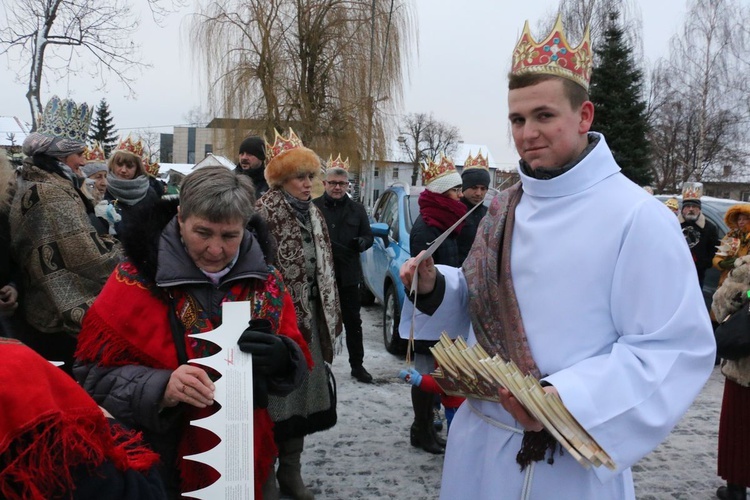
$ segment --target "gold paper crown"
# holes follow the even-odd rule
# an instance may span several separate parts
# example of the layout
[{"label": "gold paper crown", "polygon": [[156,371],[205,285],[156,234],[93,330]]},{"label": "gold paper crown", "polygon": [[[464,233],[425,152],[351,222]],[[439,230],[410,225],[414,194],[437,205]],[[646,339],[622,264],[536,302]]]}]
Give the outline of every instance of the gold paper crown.
[{"label": "gold paper crown", "polygon": [[144,146],[141,140],[133,141],[129,134],[126,139],[121,141],[115,149],[115,151],[127,151],[136,155],[143,158]]},{"label": "gold paper crown", "polygon": [[90,148],[86,146],[82,154],[86,162],[97,162],[106,163],[106,155],[99,141],[94,141],[93,147]]},{"label": "gold paper crown", "polygon": [[422,175],[422,181],[425,186],[440,178],[453,173],[457,173],[453,160],[441,154],[440,162],[436,163],[432,160],[425,164],[423,164]]},{"label": "gold paper crown", "polygon": [[683,200],[698,200],[702,197],[703,191],[703,184],[698,182],[684,182],[683,187],[682,194]]},{"label": "gold paper crown", "polygon": [[531,73],[555,75],[569,79],[577,83],[588,91],[593,63],[591,55],[591,46],[589,30],[587,26],[582,40],[577,47],[571,48],[564,34],[561,17],[559,14],[551,32],[542,42],[536,42],[530,31],[528,21],[526,21],[522,34],[514,49],[511,74],[520,75]]},{"label": "gold paper crown", "polygon": [[350,167],[349,158],[342,160],[339,153],[335,160],[334,160],[330,154],[327,164],[329,169],[336,168],[340,168],[348,172]]},{"label": "gold paper crown", "polygon": [[478,168],[486,170],[489,170],[489,166],[488,159],[483,156],[480,149],[476,157],[472,157],[471,152],[464,163],[463,171],[470,169]]},{"label": "gold paper crown", "polygon": [[148,174],[154,177],[158,176],[160,166],[158,162],[150,163],[149,158],[143,156],[143,164],[145,169]]},{"label": "gold paper crown", "polygon": [[270,163],[273,158],[282,153],[294,149],[304,147],[304,145],[301,140],[290,127],[289,130],[289,135],[286,139],[275,130],[275,137],[273,145],[266,142],[266,164]]}]

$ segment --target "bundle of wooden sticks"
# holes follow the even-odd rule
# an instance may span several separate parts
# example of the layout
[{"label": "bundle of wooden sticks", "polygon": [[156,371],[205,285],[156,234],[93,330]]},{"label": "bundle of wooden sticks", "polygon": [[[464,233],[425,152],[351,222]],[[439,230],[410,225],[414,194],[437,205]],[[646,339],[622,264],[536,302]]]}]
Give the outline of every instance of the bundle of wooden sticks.
[{"label": "bundle of wooden sticks", "polygon": [[603,465],[614,470],[615,465],[611,458],[581,426],[567,409],[557,394],[546,392],[537,379],[532,376],[522,374],[513,361],[507,361],[496,355],[492,357],[478,344],[469,348],[461,336],[453,342],[444,331],[439,342],[431,350],[439,366],[433,374],[436,381],[447,394],[463,396],[492,401],[499,402],[498,387],[504,387],[540,422],[581,465],[587,468],[592,465],[596,467]]}]

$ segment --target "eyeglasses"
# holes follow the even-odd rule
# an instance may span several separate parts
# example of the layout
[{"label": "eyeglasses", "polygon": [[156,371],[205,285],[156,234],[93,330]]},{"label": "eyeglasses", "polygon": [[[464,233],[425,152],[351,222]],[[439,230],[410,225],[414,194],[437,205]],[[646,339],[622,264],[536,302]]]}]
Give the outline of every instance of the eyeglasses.
[{"label": "eyeglasses", "polygon": [[455,187],[450,189],[447,191],[451,191],[454,193],[459,195],[462,194],[463,190],[463,188],[461,187]]},{"label": "eyeglasses", "polygon": [[339,181],[326,181],[327,184],[333,187],[343,187],[348,186],[349,182]]}]

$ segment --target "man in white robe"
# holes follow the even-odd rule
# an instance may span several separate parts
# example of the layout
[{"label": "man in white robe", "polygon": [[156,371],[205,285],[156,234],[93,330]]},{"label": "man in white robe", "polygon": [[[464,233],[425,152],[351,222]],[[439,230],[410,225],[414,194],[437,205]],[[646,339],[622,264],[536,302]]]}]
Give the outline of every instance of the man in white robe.
[{"label": "man in white robe", "polygon": [[[545,460],[531,462],[522,472],[516,460],[525,432],[543,429],[507,391],[500,390],[501,404],[469,398],[458,411],[451,425],[443,470],[441,499],[506,499],[635,499],[630,467],[662,441],[686,411],[714,368],[715,345],[711,327],[692,262],[675,217],[658,201],[622,175],[602,135],[589,131],[595,112],[580,79],[521,71],[514,63],[509,90],[509,115],[515,144],[520,156],[521,195],[514,208],[509,249],[509,271],[522,325],[520,341],[510,352],[527,352],[550,393],[555,391],[578,422],[613,459],[616,469],[582,467],[569,453],[555,454],[552,464]],[[448,325],[458,328],[468,324],[469,345],[479,341],[474,330],[495,320],[470,313],[471,297],[487,297],[487,286],[473,271],[434,265],[430,258],[420,263],[415,338],[432,338]],[[500,193],[480,227],[477,238],[491,231],[508,197]],[[401,335],[408,338],[413,305],[407,300],[402,311]],[[400,278],[408,287],[415,270],[415,258],[403,265]],[[583,87],[585,98],[570,87],[570,81]],[[476,260],[483,250],[475,243],[472,252]]]}]

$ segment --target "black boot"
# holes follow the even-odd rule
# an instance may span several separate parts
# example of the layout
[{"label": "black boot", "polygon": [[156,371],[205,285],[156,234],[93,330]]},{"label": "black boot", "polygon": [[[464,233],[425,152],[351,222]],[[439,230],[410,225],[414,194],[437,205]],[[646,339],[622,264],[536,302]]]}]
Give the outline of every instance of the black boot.
[{"label": "black boot", "polygon": [[444,447],[440,446],[435,439],[436,435],[433,423],[433,395],[429,393],[424,392],[416,387],[412,387],[412,402],[415,415],[415,419],[410,431],[410,441],[413,446],[421,447],[425,451],[435,454],[440,454],[444,453]]},{"label": "black boot", "polygon": [[716,496],[721,500],[746,500],[747,497],[746,488],[745,486],[728,483],[726,484],[728,485],[719,487],[716,492]]}]

